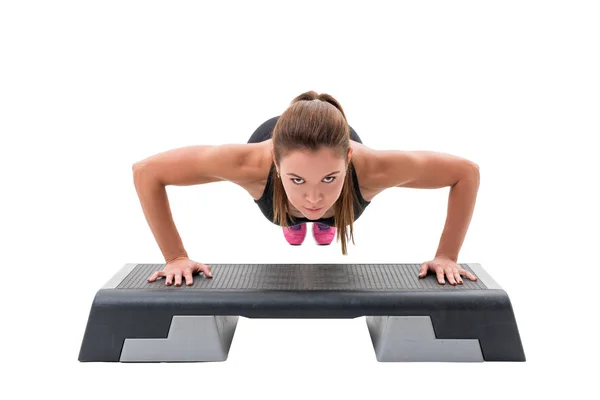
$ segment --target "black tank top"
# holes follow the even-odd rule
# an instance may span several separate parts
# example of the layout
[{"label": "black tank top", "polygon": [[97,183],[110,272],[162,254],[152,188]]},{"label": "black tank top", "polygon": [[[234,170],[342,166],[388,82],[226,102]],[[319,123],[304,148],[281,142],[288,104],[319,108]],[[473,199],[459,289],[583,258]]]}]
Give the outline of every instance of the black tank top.
[{"label": "black tank top", "polygon": [[[273,185],[271,179],[271,174],[276,165],[272,162],[264,192],[259,200],[254,200],[262,212],[269,221],[273,222]],[[358,219],[365,209],[371,202],[364,200],[360,191],[357,176],[351,160],[352,168],[351,167],[354,185],[354,189],[357,195],[359,202],[354,201],[354,222]],[[287,215],[287,219],[288,225],[297,224],[308,222],[318,222],[330,226],[334,226],[335,217],[325,218],[321,218],[317,220],[313,220],[303,217],[294,217],[294,222],[292,222],[290,215]]]}]

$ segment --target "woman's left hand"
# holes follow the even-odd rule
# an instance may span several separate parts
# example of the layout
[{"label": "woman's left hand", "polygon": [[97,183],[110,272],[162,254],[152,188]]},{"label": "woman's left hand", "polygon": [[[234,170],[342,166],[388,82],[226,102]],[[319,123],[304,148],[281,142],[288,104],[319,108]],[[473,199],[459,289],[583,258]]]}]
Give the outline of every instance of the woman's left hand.
[{"label": "woman's left hand", "polygon": [[446,275],[450,284],[454,285],[463,283],[461,276],[467,276],[471,281],[476,281],[477,279],[474,275],[457,265],[456,261],[444,256],[437,256],[431,261],[424,262],[421,266],[418,277],[420,278],[424,278],[429,270],[436,273],[439,284],[445,284],[444,276]]}]

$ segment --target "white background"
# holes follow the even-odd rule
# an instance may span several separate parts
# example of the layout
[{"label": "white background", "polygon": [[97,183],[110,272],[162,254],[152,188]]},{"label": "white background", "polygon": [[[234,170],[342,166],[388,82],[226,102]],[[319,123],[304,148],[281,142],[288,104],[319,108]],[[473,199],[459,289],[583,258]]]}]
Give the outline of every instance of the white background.
[{"label": "white background", "polygon": [[[0,7],[0,156],[2,179],[2,334],[3,391],[13,391],[12,398],[51,394],[92,398],[243,398],[255,395],[270,398],[370,397],[505,399],[519,395],[566,395],[589,399],[597,389],[591,373],[598,358],[597,331],[598,244],[597,139],[600,129],[600,33],[598,4],[592,1],[439,1],[435,2],[265,1],[105,1],[5,1]],[[155,364],[81,363],[76,360],[95,292],[126,262],[159,263],[164,261],[143,214],[132,180],[131,164],[153,154],[185,145],[244,143],[262,122],[283,112],[295,96],[310,89],[336,97],[365,144],[374,149],[431,150],[467,157],[481,167],[481,182],[474,214],[458,262],[479,262],[510,295],[527,359],[526,363],[377,363],[364,318],[349,320],[240,319],[228,360],[223,363]],[[226,181],[207,185],[167,188],[174,219],[191,259],[205,263],[420,263],[433,259],[445,221],[449,190],[390,189],[377,196],[355,225],[355,243],[344,257],[339,243],[317,247],[310,232],[303,246],[289,246],[279,227],[267,221],[246,191]]]}]

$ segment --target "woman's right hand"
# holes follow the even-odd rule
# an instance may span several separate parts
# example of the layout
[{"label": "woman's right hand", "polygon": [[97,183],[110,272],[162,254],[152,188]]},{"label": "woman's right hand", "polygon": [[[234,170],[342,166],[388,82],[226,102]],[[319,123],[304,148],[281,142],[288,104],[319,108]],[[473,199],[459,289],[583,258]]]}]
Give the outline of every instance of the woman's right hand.
[{"label": "woman's right hand", "polygon": [[193,261],[187,258],[177,259],[167,263],[163,270],[154,272],[153,275],[148,278],[148,282],[154,282],[159,277],[166,277],[165,284],[170,286],[173,282],[173,277],[175,280],[175,286],[181,286],[182,282],[182,277],[184,277],[186,281],[186,285],[189,286],[193,284],[193,280],[192,275],[200,272],[204,273],[207,278],[212,278],[212,274],[210,266]]}]

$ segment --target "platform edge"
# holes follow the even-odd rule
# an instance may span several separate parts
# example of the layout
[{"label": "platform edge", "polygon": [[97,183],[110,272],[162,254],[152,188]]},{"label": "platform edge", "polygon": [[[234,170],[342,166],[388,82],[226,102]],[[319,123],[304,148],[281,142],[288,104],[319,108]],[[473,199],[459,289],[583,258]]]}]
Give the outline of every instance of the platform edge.
[{"label": "platform edge", "polygon": [[[478,279],[481,279],[488,289],[495,289],[504,290],[479,263],[466,263],[473,271]],[[464,278],[467,279],[469,278]]]},{"label": "platform edge", "polygon": [[107,281],[101,289],[115,289],[123,280],[139,263],[127,263]]}]

